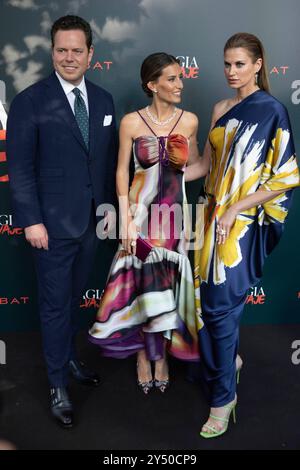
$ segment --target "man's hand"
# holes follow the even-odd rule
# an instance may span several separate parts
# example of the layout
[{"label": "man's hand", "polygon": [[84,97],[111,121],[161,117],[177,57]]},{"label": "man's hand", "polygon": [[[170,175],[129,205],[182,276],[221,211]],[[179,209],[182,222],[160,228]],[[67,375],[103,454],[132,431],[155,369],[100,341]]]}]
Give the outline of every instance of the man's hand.
[{"label": "man's hand", "polygon": [[36,225],[29,226],[24,229],[26,239],[31,245],[33,247],[41,249],[42,248],[46,250],[48,250],[48,234],[44,224],[34,224]]}]

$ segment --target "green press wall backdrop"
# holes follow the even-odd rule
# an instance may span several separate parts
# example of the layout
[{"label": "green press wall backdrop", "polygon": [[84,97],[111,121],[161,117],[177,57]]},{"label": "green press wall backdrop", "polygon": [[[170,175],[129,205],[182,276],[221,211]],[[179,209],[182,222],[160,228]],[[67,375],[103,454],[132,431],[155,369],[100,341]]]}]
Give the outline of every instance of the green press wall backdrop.
[{"label": "green press wall backdrop", "polygon": [[[0,276],[0,330],[25,330],[39,327],[35,273],[30,250],[20,229],[13,232],[5,151],[5,115],[15,94],[50,73],[52,69],[49,35],[52,22],[60,16],[67,14],[78,14],[90,22],[93,28],[95,52],[87,77],[108,90],[114,97],[118,120],[126,113],[147,104],[147,99],[140,87],[139,72],[141,62],[149,54],[156,51],[165,51],[180,57],[185,78],[182,107],[197,114],[200,122],[199,135],[199,146],[202,151],[209,127],[212,106],[217,101],[233,94],[226,84],[223,73],[223,46],[227,38],[237,31],[246,31],[258,35],[265,46],[272,92],[288,109],[293,127],[296,149],[300,150],[300,38],[299,34],[300,4],[298,0],[190,0],[65,0],[47,2],[36,0],[0,0],[0,98],[5,108],[0,110]],[[300,191],[295,191],[294,202],[282,240],[267,262],[261,284],[249,290],[243,323],[300,323],[299,239]],[[113,241],[102,241],[93,266],[93,271],[81,304],[82,325],[86,326],[94,315],[116,245]],[[187,185],[189,200],[195,202],[202,185],[202,180]]]}]

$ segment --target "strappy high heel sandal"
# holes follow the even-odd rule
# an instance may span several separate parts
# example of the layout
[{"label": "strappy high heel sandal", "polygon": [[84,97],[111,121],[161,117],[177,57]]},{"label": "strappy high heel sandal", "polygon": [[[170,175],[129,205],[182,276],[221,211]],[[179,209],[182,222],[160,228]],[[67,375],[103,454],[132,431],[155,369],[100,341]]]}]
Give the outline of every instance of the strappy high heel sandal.
[{"label": "strappy high heel sandal", "polygon": [[238,385],[240,381],[240,374],[243,364],[243,362],[240,356],[238,355],[236,359],[236,384]]},{"label": "strappy high heel sandal", "polygon": [[213,425],[205,424],[204,427],[209,430],[207,431],[201,431],[199,435],[205,438],[214,438],[223,435],[227,430],[231,414],[232,414],[233,418],[233,422],[236,423],[236,408],[237,400],[235,399],[233,403],[223,407],[224,408],[225,408],[227,412],[225,417],[219,417],[211,414],[209,415],[209,419],[223,423],[223,426],[219,429]]}]

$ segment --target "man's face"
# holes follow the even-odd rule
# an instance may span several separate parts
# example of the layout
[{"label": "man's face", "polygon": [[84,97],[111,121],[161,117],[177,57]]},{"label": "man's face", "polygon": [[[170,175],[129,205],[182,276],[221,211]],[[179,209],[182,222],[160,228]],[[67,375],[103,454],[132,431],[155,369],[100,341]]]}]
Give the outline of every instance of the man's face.
[{"label": "man's face", "polygon": [[55,35],[54,40],[54,45],[52,51],[53,66],[60,76],[65,80],[76,86],[81,82],[82,78],[89,66],[93,53],[93,47],[88,50],[86,42],[86,36],[82,30],[58,30]]}]

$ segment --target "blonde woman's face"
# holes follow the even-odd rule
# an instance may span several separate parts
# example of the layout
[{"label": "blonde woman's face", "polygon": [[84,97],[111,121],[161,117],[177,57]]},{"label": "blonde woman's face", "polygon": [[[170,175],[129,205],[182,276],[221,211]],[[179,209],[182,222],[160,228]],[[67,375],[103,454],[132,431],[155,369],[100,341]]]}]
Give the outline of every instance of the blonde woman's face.
[{"label": "blonde woman's face", "polygon": [[224,73],[230,87],[234,89],[237,89],[249,86],[255,86],[255,75],[260,69],[262,65],[262,59],[260,58],[253,63],[253,58],[247,49],[242,48],[238,47],[225,50],[224,59]]}]

